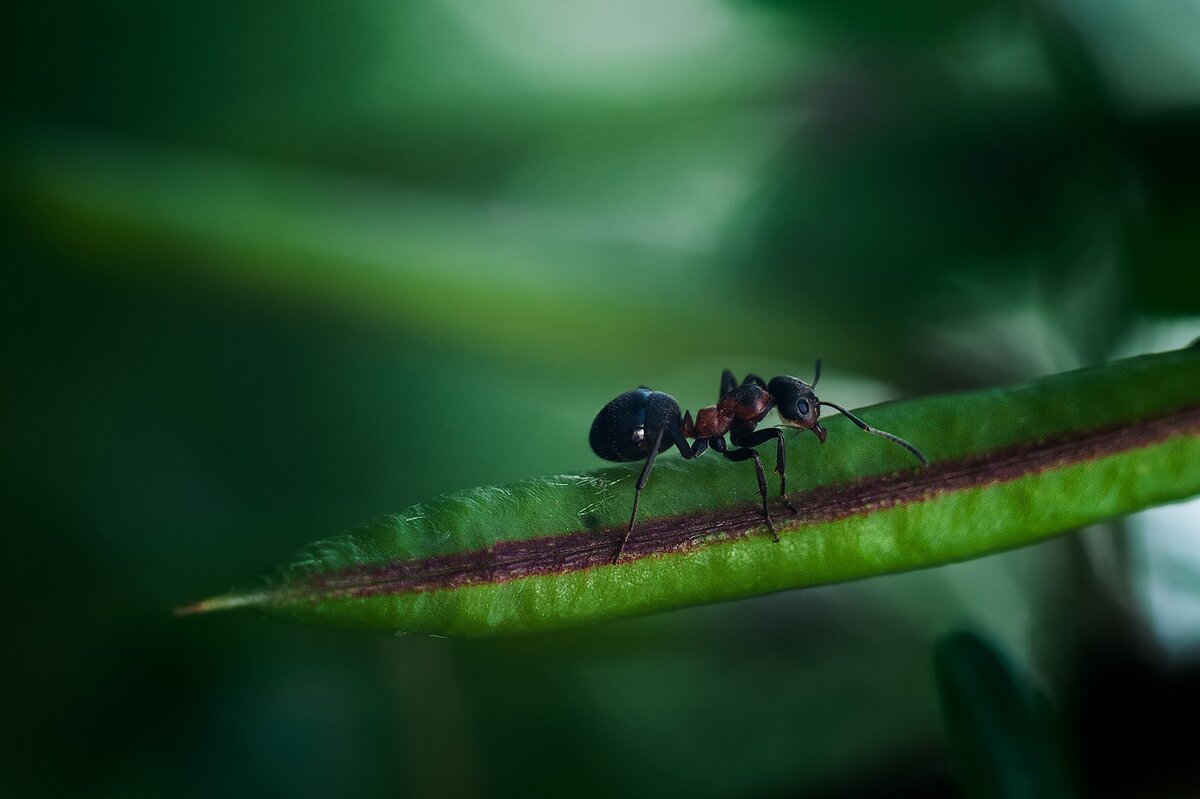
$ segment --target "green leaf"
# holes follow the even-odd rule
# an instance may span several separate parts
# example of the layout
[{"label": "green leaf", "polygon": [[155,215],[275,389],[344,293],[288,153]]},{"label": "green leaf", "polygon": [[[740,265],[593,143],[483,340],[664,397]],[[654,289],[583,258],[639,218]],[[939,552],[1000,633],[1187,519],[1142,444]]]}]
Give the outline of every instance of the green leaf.
[{"label": "green leaf", "polygon": [[[787,337],[762,337],[753,326],[695,326],[697,308],[728,309],[730,299],[749,302],[765,319],[796,316],[797,299],[770,294],[746,299],[726,260],[690,251],[683,255],[662,244],[640,244],[632,233],[601,240],[555,233],[562,203],[512,201],[522,222],[489,211],[497,200],[490,192],[484,200],[450,193],[422,193],[384,181],[350,180],[340,174],[143,146],[39,128],[20,137],[11,159],[26,226],[87,255],[81,262],[118,280],[215,286],[222,292],[275,298],[352,315],[502,361],[534,361],[575,377],[618,368],[632,374],[707,352],[755,351],[765,358],[794,360],[796,347]],[[588,204],[572,213],[600,231],[616,231],[619,219],[639,219],[627,189],[604,212]],[[871,354],[870,334],[853,329],[833,337],[823,354],[845,364]],[[802,305],[805,322],[818,328],[835,320],[829,302]],[[679,151],[678,130],[664,132],[667,152]],[[610,185],[610,160],[601,159],[599,183]],[[651,207],[660,209],[677,200],[653,197]],[[876,372],[889,367],[882,355],[873,354]],[[707,231],[714,223],[705,215],[695,226]],[[564,167],[556,162],[543,168],[557,175]],[[641,345],[651,338],[659,344],[652,350]],[[706,164],[711,160],[704,151],[694,157]],[[654,185],[680,183],[656,177]],[[651,161],[664,160],[656,148]],[[721,126],[718,142],[729,135]]]},{"label": "green leaf", "polygon": [[185,614],[247,605],[308,622],[390,632],[465,635],[552,629],[686,606],[943,564],[1029,544],[1116,515],[1200,493],[1200,347],[1145,356],[1056,376],[1019,387],[921,398],[861,410],[865,421],[914,441],[932,459],[928,467],[914,467],[908,452],[860,432],[843,417],[829,418],[827,446],[806,435],[788,439],[788,476],[797,515],[773,505],[781,542],[774,543],[760,516],[752,467],[711,456],[687,462],[664,454],[643,494],[639,523],[618,566],[611,563],[623,533],[640,464],[469,490],[436,499],[301,551],[260,585],[183,607]]}]

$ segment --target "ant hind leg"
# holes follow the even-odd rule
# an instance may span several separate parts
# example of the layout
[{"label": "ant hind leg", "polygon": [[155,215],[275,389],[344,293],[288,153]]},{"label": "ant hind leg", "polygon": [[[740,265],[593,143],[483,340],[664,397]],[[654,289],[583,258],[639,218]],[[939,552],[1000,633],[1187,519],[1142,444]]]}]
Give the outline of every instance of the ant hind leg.
[{"label": "ant hind leg", "polygon": [[634,501],[630,519],[618,550],[612,562],[615,566],[619,562],[634,527],[638,511],[641,493],[653,468],[664,433],[660,431],[654,441],[641,473],[636,484]]}]

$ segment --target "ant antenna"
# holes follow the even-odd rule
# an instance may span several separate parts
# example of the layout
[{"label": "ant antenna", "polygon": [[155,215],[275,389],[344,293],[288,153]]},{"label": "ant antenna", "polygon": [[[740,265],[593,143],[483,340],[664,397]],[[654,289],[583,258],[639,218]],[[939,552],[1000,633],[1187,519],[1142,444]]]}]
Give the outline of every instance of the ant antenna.
[{"label": "ant antenna", "polygon": [[815,364],[815,374],[813,382],[811,385],[811,387],[815,388],[820,379],[821,373],[821,358],[817,357]]},{"label": "ant antenna", "polygon": [[[887,432],[872,427],[846,409],[834,403],[819,400],[819,404],[831,407],[846,416],[863,431],[885,438],[905,448],[918,458],[923,465],[928,465],[928,460],[915,446],[903,439]],[[819,375],[819,360],[818,362],[818,377]]]}]

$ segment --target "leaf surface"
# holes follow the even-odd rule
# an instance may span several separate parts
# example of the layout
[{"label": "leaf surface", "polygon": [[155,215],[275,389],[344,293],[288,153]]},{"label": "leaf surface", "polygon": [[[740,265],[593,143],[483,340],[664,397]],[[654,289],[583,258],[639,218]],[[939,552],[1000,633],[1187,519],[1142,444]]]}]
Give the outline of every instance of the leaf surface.
[{"label": "leaf surface", "polygon": [[[906,451],[860,432],[843,417],[828,418],[825,447],[808,434],[788,437],[788,485],[797,514],[772,504],[781,541],[774,544],[757,508],[753,466],[708,456],[687,463],[667,454],[660,458],[643,496],[639,522],[618,565],[610,563],[623,533],[640,464],[469,490],[432,500],[304,549],[257,586],[183,607],[186,614],[248,605],[307,622],[391,632],[466,635],[553,629],[656,611],[944,564],[1032,543],[1097,521],[1200,493],[1200,347],[1133,358],[1008,388],[920,398],[862,409],[866,422],[912,440],[931,458],[929,467],[914,466]],[[775,457],[771,444],[759,449],[769,467]]]}]

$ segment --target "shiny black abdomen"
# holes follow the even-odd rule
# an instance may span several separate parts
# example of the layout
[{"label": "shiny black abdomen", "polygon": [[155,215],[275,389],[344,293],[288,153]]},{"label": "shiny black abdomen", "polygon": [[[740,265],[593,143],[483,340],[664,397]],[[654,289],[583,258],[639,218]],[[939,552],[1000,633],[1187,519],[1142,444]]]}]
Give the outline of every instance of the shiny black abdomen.
[{"label": "shiny black abdomen", "polygon": [[[622,393],[602,408],[593,422],[589,436],[590,447],[599,457],[616,462],[643,460],[649,455],[650,448],[658,433],[672,427],[678,430],[681,420],[679,405],[670,395],[643,388]],[[673,438],[665,433],[658,451],[663,452],[674,444]]]}]

